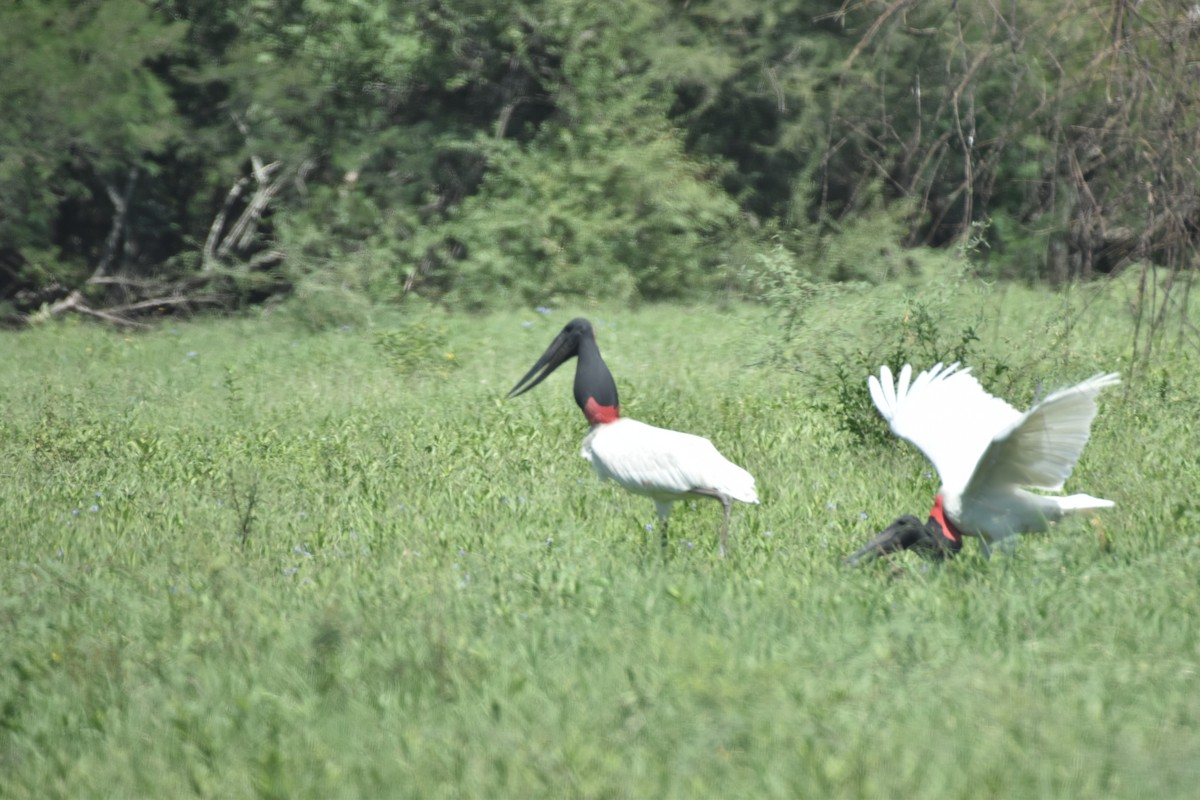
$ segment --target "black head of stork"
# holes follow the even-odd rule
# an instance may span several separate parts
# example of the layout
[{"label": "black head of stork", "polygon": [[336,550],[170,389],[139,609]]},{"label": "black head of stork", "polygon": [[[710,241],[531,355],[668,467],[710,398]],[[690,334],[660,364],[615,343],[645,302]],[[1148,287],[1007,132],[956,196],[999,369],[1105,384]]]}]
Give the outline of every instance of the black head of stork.
[{"label": "black head of stork", "polygon": [[924,524],[914,515],[905,515],[894,520],[887,528],[847,559],[847,564],[854,565],[884,555],[908,549],[912,549],[925,556],[940,560],[953,556],[962,549],[962,537],[935,512]]},{"label": "black head of stork", "polygon": [[534,388],[565,362],[574,357],[578,358],[574,383],[574,398],[590,424],[613,422],[619,417],[619,402],[616,384],[600,353],[592,325],[585,318],[576,318],[567,324],[533,366],[508,394],[509,398],[516,397]]}]

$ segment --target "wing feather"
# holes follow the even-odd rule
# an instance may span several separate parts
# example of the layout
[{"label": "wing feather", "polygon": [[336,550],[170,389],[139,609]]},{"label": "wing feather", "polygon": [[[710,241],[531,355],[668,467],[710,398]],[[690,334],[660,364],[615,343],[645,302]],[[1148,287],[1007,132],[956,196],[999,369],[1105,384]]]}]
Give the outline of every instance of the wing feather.
[{"label": "wing feather", "polygon": [[967,368],[960,369],[957,363],[945,367],[940,363],[911,379],[911,366],[906,364],[901,370],[898,385],[893,382],[891,371],[887,366],[880,367],[880,381],[868,380],[873,401],[896,435],[916,445],[933,464],[946,488],[951,491],[960,491],[967,484],[979,460],[994,437],[1020,419],[1021,414],[1006,402],[987,393]]},{"label": "wing feather", "polygon": [[694,435],[655,427],[624,417],[613,423],[597,427],[584,442],[583,453],[602,478],[610,478],[628,490],[655,498],[670,499],[696,491],[718,492],[747,503],[758,503],[754,478],[744,469],[725,458],[708,439]]},{"label": "wing feather", "polygon": [[897,398],[907,395],[910,385],[912,374],[912,368],[910,364],[905,364],[902,368],[899,376],[898,385],[893,393],[893,404]]},{"label": "wing feather", "polygon": [[891,405],[887,403],[880,381],[875,375],[868,376],[868,387],[871,398],[874,405],[888,421],[891,417],[890,411]]},{"label": "wing feather", "polygon": [[1090,427],[1097,411],[1096,398],[1102,389],[1120,383],[1118,373],[1101,373],[1073,386],[1053,392],[1006,428],[997,434],[980,459],[975,471],[964,492],[964,503],[970,503],[969,498],[1023,486],[1053,491],[1062,489],[1090,436]]}]

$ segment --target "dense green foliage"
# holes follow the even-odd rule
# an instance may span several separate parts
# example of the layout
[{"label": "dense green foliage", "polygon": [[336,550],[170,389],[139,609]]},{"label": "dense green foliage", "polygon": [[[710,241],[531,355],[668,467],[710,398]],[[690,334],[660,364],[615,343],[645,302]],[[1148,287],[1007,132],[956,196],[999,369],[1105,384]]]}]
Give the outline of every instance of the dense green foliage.
[{"label": "dense green foliage", "polygon": [[197,303],[252,302],[305,287],[389,301],[412,291],[461,309],[569,297],[656,299],[744,286],[744,272],[768,239],[804,259],[811,278],[858,278],[876,256],[902,261],[901,247],[980,241],[993,272],[1030,277],[1085,277],[1140,259],[1189,270],[1200,224],[1196,153],[1200,146],[1200,99],[1193,87],[1200,19],[1169,0],[1040,2],[1006,5],[870,1],[841,7],[804,0],[692,0],[347,1],[52,0],[0,6],[0,303],[24,314],[75,289],[125,315]]},{"label": "dense green foliage", "polygon": [[[464,317],[407,309],[402,322],[367,309],[356,322],[314,331],[285,315],[173,324],[129,337],[69,321],[9,336],[0,409],[0,641],[0,794],[7,798],[200,797],[1194,797],[1200,745],[1200,502],[1196,497],[1200,366],[1192,349],[1163,350],[1130,377],[1132,280],[1052,295],[950,272],[810,291],[803,323],[781,342],[765,309],[649,306],[636,313],[602,306]],[[1103,396],[1092,439],[1067,487],[1115,499],[1117,508],[1022,540],[1014,555],[983,560],[974,544],[945,566],[905,556],[855,571],[840,559],[895,515],[925,510],[937,484],[920,454],[855,409],[865,401],[865,372],[892,357],[926,360],[965,346],[989,388],[1022,406],[1040,391],[1113,367],[1127,382]],[[571,398],[569,369],[513,402],[500,398],[577,310],[590,315],[630,417],[705,434],[758,477],[762,506],[737,508],[726,561],[715,554],[719,510],[711,503],[677,508],[668,557],[659,555],[652,503],[597,481],[577,451],[586,427]]]}]

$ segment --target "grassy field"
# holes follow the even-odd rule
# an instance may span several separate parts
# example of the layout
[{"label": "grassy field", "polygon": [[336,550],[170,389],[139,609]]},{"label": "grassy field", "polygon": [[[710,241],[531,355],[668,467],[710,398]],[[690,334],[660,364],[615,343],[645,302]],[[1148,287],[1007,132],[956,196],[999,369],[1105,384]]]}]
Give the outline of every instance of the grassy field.
[{"label": "grassy field", "polygon": [[[866,411],[865,365],[900,354],[922,361],[963,344],[989,388],[1024,408],[1035,394],[1107,369],[1129,374],[1132,336],[1126,284],[1060,295],[961,281],[820,293],[789,341],[764,309],[749,307],[568,308],[466,317],[398,313],[314,333],[284,316],[170,323],[132,336],[72,322],[4,336],[0,406],[0,797],[105,797],[964,797],[1193,797],[1200,782],[1200,454],[1200,357],[1171,334],[1133,379],[1104,395],[1092,440],[1066,489],[1115,499],[1116,509],[1023,540],[1012,555],[983,560],[973,541],[953,563],[932,565],[908,554],[855,571],[841,559],[898,514],[927,512],[937,484],[926,461]],[[571,398],[571,367],[521,399],[501,399],[568,319],[580,313],[592,318],[628,417],[703,434],[757,476],[762,506],[736,508],[727,560],[717,558],[718,505],[677,506],[668,556],[658,549],[653,503],[597,481],[578,451],[587,426]]]}]

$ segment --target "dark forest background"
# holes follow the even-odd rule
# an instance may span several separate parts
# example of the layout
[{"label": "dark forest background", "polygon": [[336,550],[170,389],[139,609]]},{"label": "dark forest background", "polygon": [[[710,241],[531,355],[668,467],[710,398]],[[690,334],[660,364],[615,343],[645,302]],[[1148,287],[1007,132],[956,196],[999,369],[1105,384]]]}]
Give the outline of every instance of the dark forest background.
[{"label": "dark forest background", "polygon": [[576,298],[651,300],[754,291],[756,264],[786,256],[798,281],[883,281],[913,268],[934,249],[958,248],[986,276],[1058,284],[1135,267],[1190,287],[1200,224],[1200,5],[1164,0],[1085,0],[973,3],[904,1],[724,0],[475,0],[404,2],[353,0],[16,0],[0,7],[0,314],[13,323],[74,310],[129,325],[148,315],[239,308],[290,296],[334,304],[391,302],[410,294],[462,310]]}]

